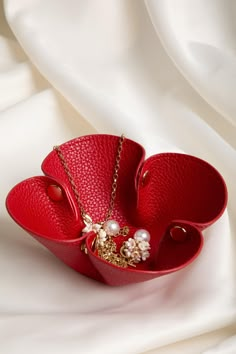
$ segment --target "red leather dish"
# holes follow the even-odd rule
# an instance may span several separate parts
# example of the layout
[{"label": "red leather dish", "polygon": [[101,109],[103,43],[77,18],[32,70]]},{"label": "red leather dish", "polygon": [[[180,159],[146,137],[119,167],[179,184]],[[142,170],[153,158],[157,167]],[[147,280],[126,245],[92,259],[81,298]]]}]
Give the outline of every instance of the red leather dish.
[{"label": "red leather dish", "polygon": [[[32,177],[16,185],[10,192],[6,201],[8,212],[15,221],[65,263],[82,274],[111,285],[122,285],[149,280],[181,269],[193,261],[199,253],[203,244],[202,230],[212,224],[222,215],[227,203],[227,190],[223,179],[216,169],[201,159],[184,154],[174,153],[157,154],[144,161],[145,150],[133,140],[124,139],[119,172],[117,193],[112,218],[118,221],[121,226],[129,225],[132,235],[138,227],[147,229],[151,235],[151,256],[147,261],[139,263],[136,267],[122,268],[109,263],[98,257],[91,247],[95,234],[91,232],[81,237],[81,231],[84,226],[74,194],[57,153],[53,150],[43,162],[42,167],[45,176]],[[104,220],[109,205],[114,167],[119,137],[108,135],[89,135],[74,139],[62,145],[61,148],[74,179],[86,210],[95,222]],[[80,247],[85,243],[88,250],[88,255]],[[185,236],[181,235],[181,226],[186,230]],[[124,241],[117,236],[116,240],[118,244]]]}]

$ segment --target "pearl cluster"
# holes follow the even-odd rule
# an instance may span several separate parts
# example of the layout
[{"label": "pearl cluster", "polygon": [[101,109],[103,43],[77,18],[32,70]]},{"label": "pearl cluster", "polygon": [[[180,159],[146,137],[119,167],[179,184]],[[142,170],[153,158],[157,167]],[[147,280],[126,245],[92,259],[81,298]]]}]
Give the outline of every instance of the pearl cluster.
[{"label": "pearl cluster", "polygon": [[100,246],[104,246],[105,241],[111,236],[114,237],[118,235],[120,231],[120,227],[117,221],[113,220],[108,220],[102,225],[96,224],[94,226],[96,225],[96,230],[94,230],[97,234],[97,241]]},{"label": "pearl cluster", "polygon": [[[143,229],[138,229],[135,233],[133,238],[129,238],[126,242],[125,240],[120,250],[120,257],[122,257],[127,264],[132,265],[139,263],[141,261],[145,261],[149,258],[150,254],[150,245],[149,243],[150,239],[150,235],[148,231]],[[86,227],[82,231],[83,233],[87,233],[92,231],[96,233],[96,249],[100,248],[100,250],[106,246],[108,246],[108,243],[111,242],[111,238],[115,237],[122,233],[119,223],[115,220],[107,220],[106,222],[93,224],[91,219],[88,215],[85,220]]]},{"label": "pearl cluster", "polygon": [[145,261],[149,258],[150,254],[149,249],[150,251],[150,245],[149,243],[150,239],[150,235],[148,231],[143,229],[141,229],[136,231],[133,238],[130,238],[126,241],[124,243],[120,251],[123,256],[131,261],[131,262],[138,263],[141,261]]},{"label": "pearl cluster", "polygon": [[109,220],[107,221],[103,224],[98,224],[100,223],[93,224],[91,219],[86,222],[86,226],[82,231],[83,233],[87,233],[92,231],[96,233],[97,235],[97,244],[104,247],[104,243],[108,240],[109,236],[110,236],[114,237],[118,235],[120,231],[120,227],[118,222],[114,220]]}]

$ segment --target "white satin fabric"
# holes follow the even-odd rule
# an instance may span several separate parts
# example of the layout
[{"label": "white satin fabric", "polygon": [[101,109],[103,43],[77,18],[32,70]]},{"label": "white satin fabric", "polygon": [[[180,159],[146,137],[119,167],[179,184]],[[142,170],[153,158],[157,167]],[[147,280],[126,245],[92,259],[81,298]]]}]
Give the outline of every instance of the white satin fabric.
[{"label": "white satin fabric", "polygon": [[[5,0],[0,20],[0,159],[1,167],[0,190],[0,273],[1,281],[0,304],[0,349],[3,354],[53,354],[100,353],[104,354],[171,353],[236,354],[236,300],[235,295],[236,175],[236,107],[235,93],[236,61],[235,51],[236,33],[235,21],[236,7],[234,0],[108,0],[50,0]],[[177,273],[141,284],[118,288],[111,288],[84,277],[69,269],[23,231],[11,220],[5,209],[5,199],[9,190],[22,179],[39,174],[41,162],[54,145],[78,136],[95,132],[121,134],[140,142],[146,149],[148,156],[163,151],[182,151],[203,158],[215,166],[225,178],[229,192],[228,208],[220,220],[205,232],[205,243],[202,253],[192,265]]]}]

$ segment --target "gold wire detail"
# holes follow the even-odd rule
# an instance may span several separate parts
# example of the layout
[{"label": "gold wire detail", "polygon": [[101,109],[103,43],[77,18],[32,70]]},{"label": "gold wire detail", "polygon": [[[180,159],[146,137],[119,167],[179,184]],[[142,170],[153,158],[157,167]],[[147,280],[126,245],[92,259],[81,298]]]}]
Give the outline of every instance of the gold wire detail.
[{"label": "gold wire detail", "polygon": [[131,266],[136,267],[134,263],[132,261],[128,261],[123,255],[118,253],[116,244],[112,239],[112,237],[109,237],[106,241],[103,246],[97,245],[95,245],[99,257],[112,264],[123,268],[128,268],[126,267]]},{"label": "gold wire detail", "polygon": [[[116,195],[118,179],[118,172],[119,174],[121,156],[123,145],[125,138],[124,134],[122,134],[119,139],[116,156],[115,159],[115,164],[112,181],[111,192],[109,206],[107,211],[106,216],[104,221],[106,221],[111,217],[114,207]],[[66,174],[70,183],[76,199],[80,210],[80,212],[84,222],[86,223],[86,218],[88,217],[90,218],[81,200],[79,192],[77,188],[73,177],[70,170],[60,146],[54,146],[54,148],[53,148],[56,152],[60,160]]]},{"label": "gold wire detail", "polygon": [[54,146],[53,150],[54,149],[56,151],[59,158],[70,183],[71,187],[73,191],[79,207],[81,215],[84,221],[88,215],[85,210],[81,201],[79,193],[74,180],[64,156],[61,150],[60,146]]},{"label": "gold wire detail", "polygon": [[122,134],[119,140],[117,151],[113,176],[113,180],[112,185],[111,194],[109,206],[105,220],[106,221],[111,217],[115,202],[116,194],[118,179],[118,173],[120,168],[120,164],[121,156],[123,146],[124,138],[125,140],[124,134]]},{"label": "gold wire detail", "polygon": [[124,237],[128,235],[129,233],[129,227],[127,226],[125,226],[121,228],[119,232],[119,235],[124,236]]}]

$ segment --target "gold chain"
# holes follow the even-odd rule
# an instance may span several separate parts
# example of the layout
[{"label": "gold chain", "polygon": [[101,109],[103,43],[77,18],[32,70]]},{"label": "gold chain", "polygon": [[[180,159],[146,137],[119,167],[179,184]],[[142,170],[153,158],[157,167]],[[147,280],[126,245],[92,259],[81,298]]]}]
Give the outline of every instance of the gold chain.
[{"label": "gold chain", "polygon": [[111,217],[114,206],[116,195],[117,188],[118,174],[120,167],[121,154],[124,140],[125,139],[124,134],[122,134],[119,139],[115,164],[113,176],[113,180],[112,184],[110,201],[108,211],[105,220],[106,221]]},{"label": "gold chain", "polygon": [[[119,267],[126,268],[129,266],[136,267],[135,263],[139,263],[142,259],[145,260],[149,255],[150,245],[146,242],[144,240],[141,246],[141,240],[129,238],[128,241],[124,241],[118,253],[117,250],[117,245],[113,238],[119,235],[125,237],[129,234],[129,226],[120,227],[116,220],[110,220],[114,208],[118,183],[118,178],[123,145],[125,137],[122,133],[119,139],[115,160],[114,169],[112,179],[110,199],[108,209],[104,220],[99,222],[93,223],[91,218],[87,213],[83,204],[78,190],[76,184],[60,146],[55,146],[54,148],[59,158],[70,183],[79,207],[82,218],[86,226],[82,230],[82,235],[92,231],[95,232],[96,236],[92,243],[92,249],[96,250],[99,257],[108,262]],[[88,252],[85,239],[81,245],[81,250],[87,254]],[[118,230],[114,234],[114,229],[109,229],[108,223],[111,222],[115,228],[118,226]]]},{"label": "gold chain", "polygon": [[117,253],[117,248],[116,244],[112,239],[110,236],[104,245],[105,246],[97,246],[96,248],[98,252],[99,257],[110,263],[123,268],[127,268],[129,266],[136,267],[136,266],[133,261],[129,260],[121,254]]},{"label": "gold chain", "polygon": [[[114,207],[116,195],[117,188],[118,174],[120,168],[121,152],[122,154],[123,143],[125,139],[124,135],[122,134],[119,139],[116,157],[115,162],[114,171],[112,181],[111,194],[110,198],[109,207],[104,221],[106,221],[111,217]],[[86,221],[89,217],[86,211],[80,198],[80,195],[77,188],[73,177],[71,173],[65,158],[61,150],[60,146],[55,146],[54,149],[56,151],[59,158],[70,183],[78,204],[83,220]]]},{"label": "gold chain", "polygon": [[57,153],[62,165],[70,183],[75,196],[81,213],[82,218],[84,219],[87,214],[80,199],[80,196],[77,188],[73,178],[69,169],[68,165],[62,152],[60,147],[58,146],[54,146],[54,148],[53,148]]}]

